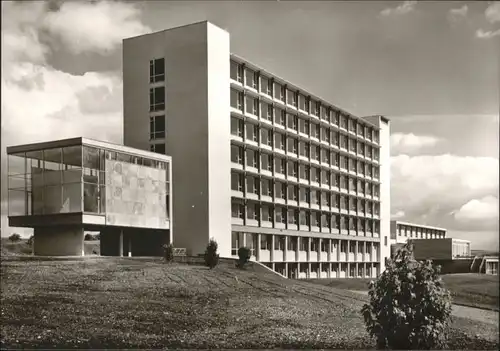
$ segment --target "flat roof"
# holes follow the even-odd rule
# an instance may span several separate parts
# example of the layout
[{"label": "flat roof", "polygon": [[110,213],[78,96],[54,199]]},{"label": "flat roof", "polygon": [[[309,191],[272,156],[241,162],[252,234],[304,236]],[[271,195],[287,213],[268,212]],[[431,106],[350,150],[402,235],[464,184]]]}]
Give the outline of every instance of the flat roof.
[{"label": "flat roof", "polygon": [[73,146],[84,145],[105,149],[112,151],[121,152],[140,157],[161,161],[167,161],[171,163],[172,159],[171,156],[161,154],[149,151],[147,151],[109,142],[100,141],[83,137],[78,137],[74,138],[64,139],[12,146],[7,146],[7,155],[48,149]]},{"label": "flat roof", "polygon": [[391,222],[396,223],[397,226],[398,224],[410,226],[421,228],[430,229],[440,230],[443,231],[447,231],[447,229],[433,226],[417,224],[415,223],[406,222],[397,220],[391,220]]},{"label": "flat roof", "polygon": [[[316,95],[311,93],[305,89],[298,86],[292,83],[288,80],[284,79],[269,71],[251,62],[246,59],[235,54],[231,53],[230,58],[239,63],[243,63],[250,68],[268,75],[278,80],[281,84],[286,84],[297,90],[301,90],[309,96],[317,100],[320,100],[330,105],[341,112],[351,117],[355,118],[361,122],[378,130],[380,129],[380,127],[366,120],[362,117],[356,116],[337,106],[327,100]],[[388,121],[388,119],[380,115],[375,115],[382,117]]]}]

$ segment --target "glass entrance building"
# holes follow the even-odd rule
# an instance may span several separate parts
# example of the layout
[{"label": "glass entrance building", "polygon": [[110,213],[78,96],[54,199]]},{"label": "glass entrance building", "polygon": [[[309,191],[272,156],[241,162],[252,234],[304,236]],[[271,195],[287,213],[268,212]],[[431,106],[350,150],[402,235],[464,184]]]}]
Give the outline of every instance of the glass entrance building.
[{"label": "glass entrance building", "polygon": [[34,254],[39,255],[83,255],[84,230],[101,231],[101,255],[160,255],[162,244],[172,241],[171,200],[171,158],[165,155],[83,138],[69,139],[8,147],[9,226],[34,228]]}]

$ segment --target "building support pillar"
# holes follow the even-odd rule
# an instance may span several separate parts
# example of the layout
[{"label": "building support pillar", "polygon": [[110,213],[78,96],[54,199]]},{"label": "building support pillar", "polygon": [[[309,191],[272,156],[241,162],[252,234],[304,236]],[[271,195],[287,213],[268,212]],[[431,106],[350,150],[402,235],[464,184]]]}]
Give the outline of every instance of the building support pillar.
[{"label": "building support pillar", "polygon": [[[311,250],[311,239],[309,236],[307,239],[307,262],[311,261],[310,260]],[[310,269],[310,266],[309,267]]]},{"label": "building support pillar", "polygon": [[321,249],[322,241],[322,239],[320,238],[318,239],[314,239],[317,240],[318,244],[317,249],[318,247],[317,256],[317,261],[320,262],[321,260],[322,247]]},{"label": "building support pillar", "polygon": [[308,265],[307,278],[310,279],[311,273],[310,275],[311,271],[311,264],[309,261]]},{"label": "building support pillar", "polygon": [[122,257],[123,257],[123,229],[120,229],[119,237],[119,241],[118,246],[119,244],[119,256]]},{"label": "building support pillar", "polygon": [[284,236],[284,240],[283,257],[283,261],[286,262],[287,260],[288,243],[288,239],[289,240],[287,235]]},{"label": "building support pillar", "polygon": [[300,243],[301,237],[295,237],[296,242],[295,259],[296,262],[299,262],[300,256],[299,251],[300,253]]},{"label": "building support pillar", "polygon": [[255,253],[256,261],[260,261],[260,257],[261,243],[260,245],[261,239],[261,235],[262,234],[259,233],[255,234],[257,239],[257,245],[255,249]]},{"label": "building support pillar", "polygon": [[132,233],[129,232],[128,235],[128,257],[132,257]]},{"label": "building support pillar", "polygon": [[[269,235],[271,236],[271,240],[270,257],[270,261],[273,262],[274,262],[274,247],[275,235],[273,234]],[[274,267],[274,263],[273,266]],[[272,269],[274,270],[274,268]]]}]

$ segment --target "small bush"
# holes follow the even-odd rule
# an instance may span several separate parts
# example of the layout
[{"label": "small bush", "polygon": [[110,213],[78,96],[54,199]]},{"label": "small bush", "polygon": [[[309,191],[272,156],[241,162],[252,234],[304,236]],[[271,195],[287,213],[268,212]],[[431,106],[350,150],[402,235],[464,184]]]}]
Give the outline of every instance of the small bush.
[{"label": "small bush", "polygon": [[205,252],[204,257],[205,264],[211,269],[217,266],[217,265],[219,261],[219,255],[217,252],[218,246],[217,242],[213,239],[210,239]]},{"label": "small bush", "polygon": [[84,240],[87,241],[92,241],[94,240],[94,236],[92,234],[88,233],[86,235],[85,233]]},{"label": "small bush", "polygon": [[247,247],[240,247],[238,250],[238,256],[239,258],[237,262],[237,267],[241,269],[244,269],[245,266],[249,261],[251,257],[251,250]]},{"label": "small bush", "polygon": [[363,306],[362,312],[368,333],[377,340],[377,348],[402,349],[431,349],[442,348],[445,344],[446,338],[445,331],[450,321],[451,309],[451,296],[448,290],[444,287],[439,275],[440,267],[433,267],[432,261],[418,262],[413,259],[413,248],[411,244],[407,244],[396,253],[394,260],[389,260],[386,269],[376,282],[370,282],[370,303]]},{"label": "small bush", "polygon": [[31,247],[32,245],[33,247],[34,241],[34,237],[32,234],[28,240],[27,240],[26,244]]},{"label": "small bush", "polygon": [[19,234],[15,233],[9,236],[9,240],[13,242],[19,242],[21,240],[21,236]]},{"label": "small bush", "polygon": [[171,244],[167,244],[163,245],[164,258],[167,263],[169,263],[173,261],[174,257],[174,248],[172,244],[170,243]]}]

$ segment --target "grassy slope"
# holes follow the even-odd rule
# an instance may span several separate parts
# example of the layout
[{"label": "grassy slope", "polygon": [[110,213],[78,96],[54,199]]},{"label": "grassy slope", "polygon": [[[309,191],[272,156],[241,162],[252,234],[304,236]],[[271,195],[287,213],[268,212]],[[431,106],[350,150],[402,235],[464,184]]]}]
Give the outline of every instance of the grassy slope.
[{"label": "grassy slope", "polygon": [[[489,309],[499,311],[499,285],[498,276],[470,273],[472,274],[457,274],[443,275],[442,278],[446,286],[450,291],[452,295],[454,303],[467,306]],[[348,290],[368,290],[368,285],[371,279],[313,279],[308,281],[317,284]]]},{"label": "grassy slope", "polygon": [[[61,347],[100,348],[268,348],[278,347],[299,348],[372,348],[374,343],[367,337],[359,311],[366,298],[344,290],[281,278],[270,272],[240,271],[226,263],[211,271],[204,267],[175,264],[167,265],[157,260],[111,259],[91,258],[86,260],[50,261],[33,261],[3,260],[1,267],[1,332],[2,348],[11,347],[39,348],[55,346]],[[455,349],[495,349],[498,344],[498,327],[454,317],[449,347]],[[479,333],[480,339],[467,337]]]},{"label": "grassy slope", "polygon": [[[6,238],[1,238],[0,245],[1,243],[1,256],[18,256],[31,255],[33,249],[27,243],[27,239],[21,239],[21,241],[15,242],[10,241]],[[84,244],[85,255],[91,255],[100,253],[100,241],[85,241]]]}]

